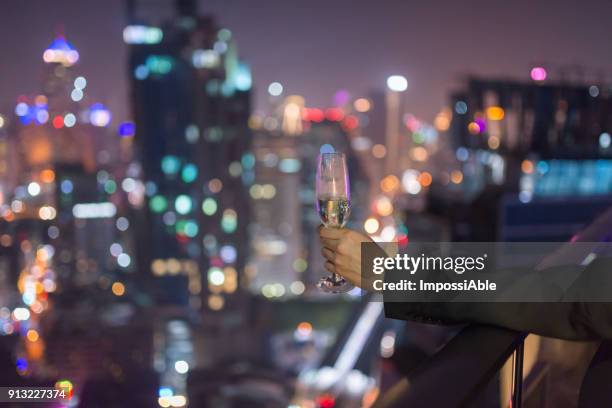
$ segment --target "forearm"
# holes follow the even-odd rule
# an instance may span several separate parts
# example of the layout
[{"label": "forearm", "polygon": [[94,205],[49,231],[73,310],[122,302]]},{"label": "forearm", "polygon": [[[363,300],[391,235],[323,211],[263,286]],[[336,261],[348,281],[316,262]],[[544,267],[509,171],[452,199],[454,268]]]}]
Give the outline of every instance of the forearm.
[{"label": "forearm", "polygon": [[574,340],[587,340],[612,339],[612,304],[604,303],[561,302],[555,303],[486,303],[464,302],[444,302],[438,303],[420,302],[414,303],[406,302],[404,303],[385,303],[385,312],[387,317],[404,320],[410,320],[431,323],[471,323],[495,325],[523,332],[527,332],[552,337]]},{"label": "forearm", "polygon": [[609,262],[603,258],[593,262],[586,268],[575,266],[549,268],[543,271],[514,269],[495,272],[490,275],[494,281],[501,282],[499,293],[490,302],[485,296],[467,301],[467,295],[459,295],[439,300],[425,295],[407,302],[389,302],[385,304],[386,317],[435,323],[469,323],[488,324],[546,336],[577,340],[612,339],[612,278]]}]

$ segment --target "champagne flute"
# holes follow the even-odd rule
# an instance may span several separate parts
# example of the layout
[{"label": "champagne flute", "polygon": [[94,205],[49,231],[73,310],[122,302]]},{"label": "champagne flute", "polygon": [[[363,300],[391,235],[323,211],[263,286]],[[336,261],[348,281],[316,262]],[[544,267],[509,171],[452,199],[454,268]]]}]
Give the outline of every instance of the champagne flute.
[{"label": "champagne flute", "polygon": [[[316,207],[322,222],[326,227],[333,228],[341,228],[346,224],[350,211],[350,189],[348,171],[346,163],[345,155],[337,152],[331,153],[323,153],[319,155],[318,162],[316,180]],[[317,285],[319,289],[325,292],[336,293],[343,293],[352,289],[352,285],[346,281],[343,277],[335,273],[330,274],[332,275],[321,278]]]}]

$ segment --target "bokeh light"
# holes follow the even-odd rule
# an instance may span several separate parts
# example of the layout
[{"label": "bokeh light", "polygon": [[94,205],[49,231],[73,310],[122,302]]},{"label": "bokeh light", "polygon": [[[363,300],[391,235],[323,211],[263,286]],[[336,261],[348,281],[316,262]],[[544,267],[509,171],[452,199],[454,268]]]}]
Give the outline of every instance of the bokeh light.
[{"label": "bokeh light", "polygon": [[406,90],[408,87],[408,82],[406,78],[404,76],[400,75],[392,75],[387,78],[387,87],[392,91],[398,92],[402,92]]},{"label": "bokeh light", "polygon": [[112,285],[111,289],[113,294],[116,296],[123,296],[125,293],[125,287],[123,283],[119,282],[114,282]]},{"label": "bokeh light", "polygon": [[540,66],[538,66],[532,68],[530,74],[532,80],[537,81],[542,81],[546,80],[547,76],[547,72],[545,68]]},{"label": "bokeh light", "polygon": [[272,82],[268,87],[268,93],[272,96],[279,96],[281,95],[283,91],[283,87],[281,83],[277,82]]}]

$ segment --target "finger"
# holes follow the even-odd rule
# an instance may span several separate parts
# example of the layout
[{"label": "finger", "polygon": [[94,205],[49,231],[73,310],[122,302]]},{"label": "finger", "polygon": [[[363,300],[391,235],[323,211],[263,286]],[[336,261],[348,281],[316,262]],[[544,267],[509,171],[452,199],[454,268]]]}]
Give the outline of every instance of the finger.
[{"label": "finger", "polygon": [[324,247],[321,252],[322,252],[323,257],[332,262],[333,262],[335,258],[335,254],[334,251]]},{"label": "finger", "polygon": [[326,270],[332,273],[336,273],[336,269],[334,264],[332,263],[333,262],[327,261],[324,266]]},{"label": "finger", "polygon": [[324,228],[320,228],[319,233],[321,238],[330,239],[339,239],[343,237],[347,230],[346,229],[338,228],[332,228],[322,227]]},{"label": "finger", "polygon": [[338,247],[340,241],[335,239],[326,239],[322,238],[321,241],[321,243],[323,247],[331,250],[334,251],[337,249],[337,245]]}]

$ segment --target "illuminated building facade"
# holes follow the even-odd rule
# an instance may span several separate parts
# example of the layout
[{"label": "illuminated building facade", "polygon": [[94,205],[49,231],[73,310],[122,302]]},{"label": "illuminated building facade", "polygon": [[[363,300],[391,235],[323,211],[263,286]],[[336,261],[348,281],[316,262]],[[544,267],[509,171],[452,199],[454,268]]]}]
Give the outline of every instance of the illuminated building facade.
[{"label": "illuminated building facade", "polygon": [[138,2],[128,2],[131,23],[123,31],[124,39],[130,46],[130,73],[138,153],[146,180],[147,210],[140,224],[140,254],[143,265],[150,265],[150,272],[158,282],[157,300],[162,303],[218,311],[241,299],[235,296],[249,246],[248,239],[249,210],[248,189],[253,182],[254,158],[249,149],[251,141],[247,124],[250,111],[251,76],[247,65],[240,61],[230,31],[216,26],[212,18],[196,16],[196,1],[175,1],[177,16],[159,27],[138,24]]},{"label": "illuminated building facade", "polygon": [[298,153],[298,146],[303,140],[299,137],[292,137],[280,132],[255,131],[253,150],[256,161],[255,168],[256,180],[249,190],[252,205],[253,217],[250,261],[247,270],[249,289],[256,293],[262,293],[267,297],[281,297],[285,295],[300,295],[306,290],[301,278],[307,264],[303,256],[303,248],[301,192],[301,159]]},{"label": "illuminated building facade", "polygon": [[[251,119],[251,125],[256,128],[253,149],[256,161],[255,167],[256,179],[249,191],[253,207],[252,250],[247,275],[250,289],[269,298],[282,298],[302,295],[307,289],[312,289],[324,271],[320,250],[317,229],[321,222],[315,208],[315,179],[317,160],[320,152],[340,151],[347,155],[351,184],[351,213],[348,225],[359,225],[368,213],[369,187],[372,170],[364,152],[371,146],[368,139],[359,135],[359,120],[348,101],[343,102],[348,106],[325,109],[304,107],[303,98],[297,95],[289,95],[277,106],[276,113],[262,120],[255,118]],[[369,101],[362,99],[360,109],[363,113],[369,109]],[[274,84],[270,89],[275,94],[280,84]],[[320,293],[315,289],[312,294]]]},{"label": "illuminated building facade", "polygon": [[[581,224],[611,204],[612,186],[611,109],[612,99],[604,86],[549,82],[544,67],[536,67],[532,72],[532,82],[470,78],[464,91],[454,94],[451,99],[453,117],[450,128],[454,149],[461,168],[451,173],[451,184],[467,198],[478,200],[488,194],[490,205],[500,205],[491,210],[491,217],[499,220],[498,237],[507,240],[567,240]],[[575,212],[578,207],[582,216],[569,220],[568,213]],[[524,211],[531,211],[529,218]]]},{"label": "illuminated building facade", "polygon": [[[64,372],[73,370],[78,379],[88,368],[77,364],[64,353],[44,353],[62,345],[66,337],[61,334],[44,338],[49,331],[57,329],[56,325],[48,324],[41,316],[61,316],[60,332],[83,324],[83,316],[78,313],[105,297],[112,299],[111,306],[137,293],[131,272],[135,270],[129,216],[131,210],[141,205],[144,189],[142,183],[126,174],[131,172],[135,178],[138,172],[117,156],[121,149],[119,138],[110,136],[111,113],[104,105],[91,99],[87,93],[87,78],[78,75],[79,52],[64,36],[58,36],[42,54],[44,72],[41,94],[33,96],[19,95],[11,113],[2,113],[0,156],[8,153],[11,169],[2,174],[2,190],[0,240],[4,278],[20,296],[8,295],[1,300],[0,328],[4,334],[19,332],[23,337],[24,346],[18,354],[17,371],[23,376],[40,375],[48,369]],[[84,292],[89,296],[78,296]]]}]

